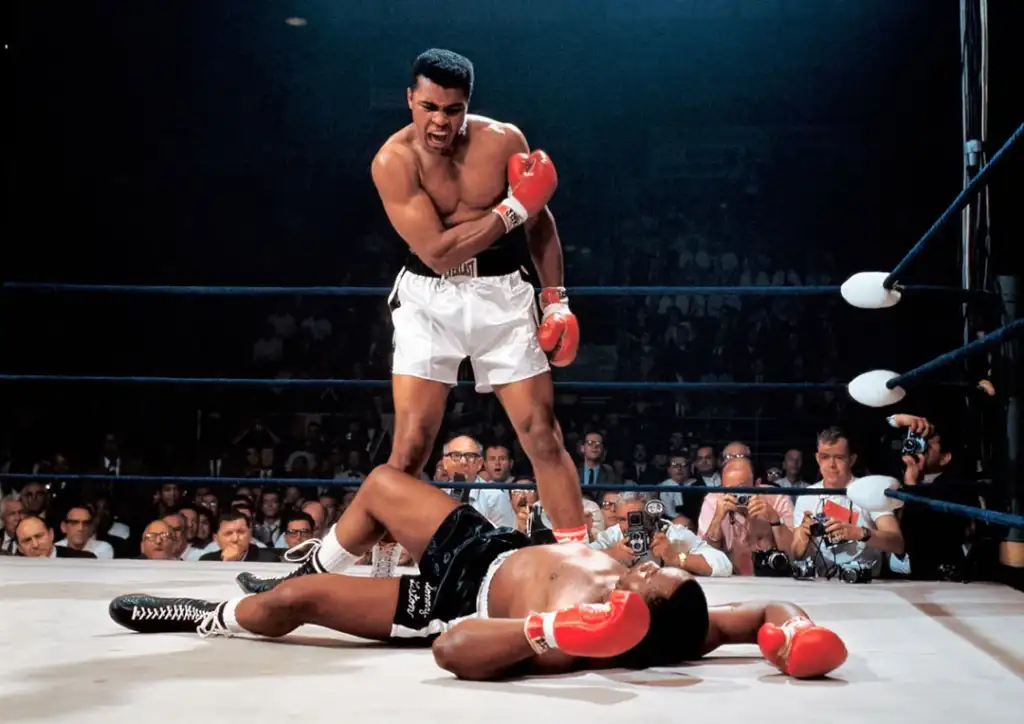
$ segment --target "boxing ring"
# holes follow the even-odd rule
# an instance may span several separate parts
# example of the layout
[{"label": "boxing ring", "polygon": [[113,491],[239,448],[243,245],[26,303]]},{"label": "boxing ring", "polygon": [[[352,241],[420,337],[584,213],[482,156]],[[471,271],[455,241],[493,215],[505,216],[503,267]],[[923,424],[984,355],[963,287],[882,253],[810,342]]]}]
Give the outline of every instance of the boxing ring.
[{"label": "boxing ring", "polygon": [[[143,636],[126,632],[108,619],[107,604],[115,596],[136,591],[219,600],[238,596],[234,576],[243,570],[279,576],[282,565],[114,560],[103,561],[0,558],[0,722],[126,722],[157,713],[181,719],[227,723],[286,716],[297,721],[524,722],[640,721],[673,722],[696,717],[725,721],[756,718],[760,722],[929,722],[959,719],[997,724],[1022,720],[1015,701],[1024,693],[1024,594],[1001,584],[883,581],[851,586],[834,581],[736,577],[700,580],[711,605],[758,599],[792,600],[843,638],[850,652],[848,661],[827,680],[790,680],[764,661],[756,646],[725,647],[702,661],[643,671],[614,670],[496,683],[460,682],[434,664],[429,649],[398,649],[307,626],[279,640],[220,639],[211,641],[190,635]],[[994,291],[900,284],[901,277],[943,226],[968,206],[1024,132],[1023,124],[970,180],[955,200],[892,271],[857,273],[841,286],[772,287],[570,287],[569,296],[734,295],[841,297],[855,307],[880,310],[930,294],[955,295],[966,304],[999,302]],[[1024,320],[1009,320],[1001,328],[907,371],[868,370],[846,383],[591,382],[555,380],[559,389],[695,391],[844,390],[861,405],[882,408],[935,383],[935,374],[973,356],[998,349],[1024,333]],[[386,296],[390,288],[94,285],[4,282],[2,294],[152,294],[206,296]],[[2,385],[77,384],[273,387],[389,387],[390,381],[38,374],[17,370],[0,374]],[[905,504],[924,505],[1021,532],[1024,518],[1014,513],[951,505],[892,488],[885,496]],[[263,480],[178,476],[119,476],[118,483],[262,484]],[[112,479],[108,475],[2,475],[3,481]],[[1000,394],[974,380],[946,380],[969,394]],[[288,479],[289,484],[356,486],[359,480]],[[1023,566],[1019,536],[1008,547],[1014,564]],[[446,488],[477,487],[479,483],[445,483]],[[729,488],[729,492],[763,492],[763,488]],[[811,491],[796,494],[832,494],[839,491]]]}]

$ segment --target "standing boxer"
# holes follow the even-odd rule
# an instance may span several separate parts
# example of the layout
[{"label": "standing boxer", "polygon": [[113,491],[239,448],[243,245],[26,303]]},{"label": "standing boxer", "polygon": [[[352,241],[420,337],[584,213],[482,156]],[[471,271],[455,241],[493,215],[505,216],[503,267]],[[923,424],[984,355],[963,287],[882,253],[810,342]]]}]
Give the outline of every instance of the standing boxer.
[{"label": "standing boxer", "polygon": [[[546,205],[557,187],[557,173],[551,160],[542,150],[531,153],[523,133],[513,125],[467,113],[475,76],[470,60],[451,51],[431,49],[417,57],[406,97],[413,121],[386,141],[372,162],[371,173],[388,218],[409,249],[408,260],[396,279],[389,301],[394,327],[393,380],[395,431],[389,465],[416,477],[423,470],[442,422],[449,390],[456,384],[459,366],[467,356],[472,362],[478,392],[494,391],[505,409],[536,475],[541,500],[559,542],[583,542],[587,535],[578,480],[554,413],[554,396],[549,363],[563,367],[575,360],[580,332],[564,290],[562,250],[553,217]],[[338,546],[333,530],[290,576],[329,571]],[[542,317],[538,324],[533,285],[522,277],[527,252],[534,261],[542,287],[539,300]],[[243,572],[237,582],[247,592],[267,591],[283,579],[264,579]]]}]

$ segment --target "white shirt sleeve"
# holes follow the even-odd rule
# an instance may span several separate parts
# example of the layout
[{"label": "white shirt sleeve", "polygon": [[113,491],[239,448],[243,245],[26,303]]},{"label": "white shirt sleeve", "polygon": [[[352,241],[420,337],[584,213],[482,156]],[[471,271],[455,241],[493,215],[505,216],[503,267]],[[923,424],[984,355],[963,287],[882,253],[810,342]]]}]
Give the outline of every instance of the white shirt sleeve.
[{"label": "white shirt sleeve", "polygon": [[699,555],[710,565],[712,577],[726,577],[732,575],[733,569],[731,561],[726,553],[715,548],[699,537],[688,528],[681,525],[671,524],[666,533],[666,537],[671,543],[676,544],[688,555]]},{"label": "white shirt sleeve", "polygon": [[516,518],[514,510],[511,505],[511,501],[506,491],[502,490],[485,488],[479,490],[476,499],[471,502],[472,506],[493,524],[498,527],[516,527]]},{"label": "white shirt sleeve", "polygon": [[623,534],[619,526],[616,525],[609,528],[607,528],[596,536],[595,541],[590,544],[590,547],[600,550],[610,548],[623,539]]}]

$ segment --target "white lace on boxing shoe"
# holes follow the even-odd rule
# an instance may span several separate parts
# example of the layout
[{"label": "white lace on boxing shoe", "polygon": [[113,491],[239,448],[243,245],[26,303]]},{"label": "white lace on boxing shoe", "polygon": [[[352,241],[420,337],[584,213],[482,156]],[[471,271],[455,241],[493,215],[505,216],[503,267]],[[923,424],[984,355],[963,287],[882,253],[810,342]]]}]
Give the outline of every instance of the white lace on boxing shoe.
[{"label": "white lace on boxing shoe", "polygon": [[196,630],[200,637],[207,638],[217,636],[232,637],[234,635],[225,624],[222,619],[222,615],[225,604],[221,604],[213,611],[205,614],[199,624]]}]

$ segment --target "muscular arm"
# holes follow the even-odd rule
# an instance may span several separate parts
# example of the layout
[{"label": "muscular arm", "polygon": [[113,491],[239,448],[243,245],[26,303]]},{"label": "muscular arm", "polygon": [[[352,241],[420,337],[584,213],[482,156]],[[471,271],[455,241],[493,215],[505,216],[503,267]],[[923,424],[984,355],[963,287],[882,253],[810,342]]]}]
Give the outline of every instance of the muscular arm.
[{"label": "muscular arm", "polygon": [[[546,206],[542,211],[527,221],[525,227],[529,252],[537,270],[541,287],[555,287],[564,286],[564,271],[562,247],[553,215]],[[510,138],[508,156],[521,152],[530,153],[529,146],[523,133],[517,127],[506,123]]]},{"label": "muscular arm", "polygon": [[442,274],[485,250],[506,233],[505,225],[497,214],[489,213],[480,218],[445,229],[429,196],[420,185],[414,162],[402,148],[385,146],[375,157],[371,167],[372,176],[388,217],[396,231],[422,261],[438,274]]},{"label": "muscular arm", "polygon": [[512,675],[561,673],[577,667],[582,661],[558,651],[550,651],[542,655],[537,655],[524,635],[524,619],[469,619],[459,623],[436,639],[433,645],[433,653],[436,664],[462,679],[473,680],[492,680]]},{"label": "muscular arm", "polygon": [[795,616],[809,617],[803,609],[789,602],[744,602],[712,607],[709,610],[709,628],[704,650],[705,655],[722,645],[731,644],[757,644],[757,634],[763,624],[770,623],[780,626]]}]

